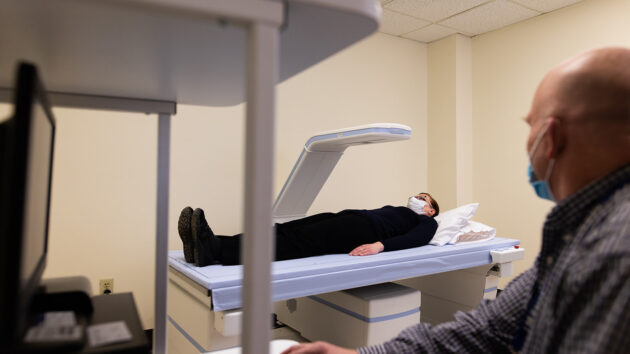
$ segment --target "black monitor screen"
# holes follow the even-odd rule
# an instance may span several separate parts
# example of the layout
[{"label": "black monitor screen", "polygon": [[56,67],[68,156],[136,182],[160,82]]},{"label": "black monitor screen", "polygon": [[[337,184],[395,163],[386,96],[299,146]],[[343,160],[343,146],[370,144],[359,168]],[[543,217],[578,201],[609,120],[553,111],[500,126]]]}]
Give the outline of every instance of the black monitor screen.
[{"label": "black monitor screen", "polygon": [[0,184],[0,281],[3,289],[0,293],[0,333],[1,353],[19,343],[28,323],[30,302],[37,290],[45,267],[47,247],[49,208],[55,123],[43,89],[34,66],[29,64],[20,64],[14,92],[14,115],[2,124]]},{"label": "black monitor screen", "polygon": [[35,100],[32,108],[31,125],[28,139],[30,143],[28,149],[24,212],[23,228],[22,233],[23,237],[22,249],[21,280],[22,286],[26,285],[36,271],[38,266],[46,252],[46,238],[48,226],[48,207],[51,160],[53,133],[53,127],[49,118],[39,100]]}]

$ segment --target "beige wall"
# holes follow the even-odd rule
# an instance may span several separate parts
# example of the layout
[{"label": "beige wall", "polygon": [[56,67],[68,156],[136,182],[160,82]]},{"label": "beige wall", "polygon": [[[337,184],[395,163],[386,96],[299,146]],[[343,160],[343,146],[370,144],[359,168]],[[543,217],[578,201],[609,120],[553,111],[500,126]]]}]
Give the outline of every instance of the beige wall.
[{"label": "beige wall", "polygon": [[430,192],[438,201],[442,210],[447,210],[463,204],[472,202],[472,82],[471,39],[461,35],[454,35],[428,45],[428,130],[429,134],[428,141],[429,164],[427,172]]},{"label": "beige wall", "polygon": [[[339,210],[345,208],[365,208],[404,203],[407,197],[427,188],[426,45],[381,34],[377,34],[279,85],[278,90],[275,190],[280,189],[308,138],[318,132],[356,125],[380,122],[400,123],[413,127],[413,138],[409,141],[353,147],[348,149],[312,207],[311,212]],[[55,108],[59,128],[56,148],[51,216],[50,251],[46,277],[84,274],[91,280],[94,291],[98,291],[98,279],[115,278],[115,292],[133,291],[145,328],[153,328],[153,307],[157,123],[155,117],[138,114]],[[182,249],[177,232],[177,220],[180,210],[187,205],[203,208],[212,227],[219,234],[233,234],[241,231],[243,199],[244,106],[212,108],[180,105],[172,123],[169,249]]]},{"label": "beige wall", "polygon": [[436,198],[442,210],[453,208],[457,205],[457,199],[456,182],[457,178],[456,149],[457,142],[456,137],[456,87],[457,83],[456,76],[456,36],[452,36],[445,39],[429,44],[428,49],[428,130],[429,134],[428,141],[428,151],[430,157],[428,163],[428,175],[430,192]]},{"label": "beige wall", "polygon": [[351,147],[346,151],[313,205],[311,212],[338,210],[349,207],[362,208],[380,207],[385,204],[402,204],[411,195],[427,188],[426,172],[427,164],[427,122],[426,45],[381,34],[377,34],[308,71],[280,85],[278,96],[279,108],[278,112],[277,145],[276,191],[279,191],[298,157],[304,143],[315,132],[356,125],[381,122],[393,122],[410,126],[413,132],[409,141]]},{"label": "beige wall", "polygon": [[456,60],[455,64],[456,78],[456,85],[455,89],[456,101],[456,123],[455,132],[457,145],[456,146],[456,157],[457,175],[456,179],[457,201],[457,205],[461,205],[473,202],[473,180],[472,175],[473,171],[472,154],[472,124],[472,41],[470,38],[460,35],[456,35]]},{"label": "beige wall", "polygon": [[133,292],[145,327],[152,328],[153,314],[155,231],[157,119],[148,115],[111,112],[54,108],[57,124],[52,191],[48,262],[44,277],[86,275],[91,282],[94,293],[98,293],[99,279],[114,278],[114,292]]},{"label": "beige wall", "polygon": [[580,3],[534,19],[474,38],[472,45],[473,81],[473,133],[474,199],[481,203],[475,219],[496,226],[500,236],[520,239],[527,251],[525,260],[515,263],[515,273],[519,273],[532,265],[540,247],[541,231],[545,216],[553,204],[538,198],[527,183],[526,170],[529,162],[525,150],[525,142],[529,129],[521,118],[527,114],[532,96],[540,79],[548,70],[570,56],[592,48],[609,45],[630,46],[630,20],[630,0],[587,0]]}]

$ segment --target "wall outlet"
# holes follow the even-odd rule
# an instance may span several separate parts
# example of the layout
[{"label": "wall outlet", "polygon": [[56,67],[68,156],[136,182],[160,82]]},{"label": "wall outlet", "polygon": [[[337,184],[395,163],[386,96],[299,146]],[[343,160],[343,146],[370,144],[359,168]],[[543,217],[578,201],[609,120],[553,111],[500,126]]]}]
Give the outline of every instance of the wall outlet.
[{"label": "wall outlet", "polygon": [[114,280],[113,278],[110,278],[106,279],[101,279],[100,282],[100,288],[99,293],[102,294],[110,294],[114,292]]}]

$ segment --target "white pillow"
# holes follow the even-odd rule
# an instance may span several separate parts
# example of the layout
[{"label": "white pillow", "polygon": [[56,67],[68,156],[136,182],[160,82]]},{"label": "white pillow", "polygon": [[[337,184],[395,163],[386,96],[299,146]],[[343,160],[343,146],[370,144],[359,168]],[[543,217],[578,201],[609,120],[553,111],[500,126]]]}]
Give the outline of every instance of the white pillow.
[{"label": "white pillow", "polygon": [[439,223],[445,220],[457,217],[462,217],[468,220],[472,218],[476,212],[479,205],[479,203],[470,203],[441,213],[434,218]]},{"label": "white pillow", "polygon": [[445,245],[459,233],[467,224],[468,220],[460,216],[456,216],[441,221],[435,234],[431,241],[429,243],[434,245],[441,246]]},{"label": "white pillow", "polygon": [[492,239],[496,236],[496,229],[482,223],[470,220],[466,226],[448,242],[449,244],[466,243],[471,242],[484,241]]},{"label": "white pillow", "polygon": [[474,215],[478,207],[479,203],[470,203],[447,211],[439,214],[435,218],[438,223],[438,228],[435,235],[429,243],[435,245],[442,246],[449,242],[460,233],[463,228],[468,224],[468,220]]}]

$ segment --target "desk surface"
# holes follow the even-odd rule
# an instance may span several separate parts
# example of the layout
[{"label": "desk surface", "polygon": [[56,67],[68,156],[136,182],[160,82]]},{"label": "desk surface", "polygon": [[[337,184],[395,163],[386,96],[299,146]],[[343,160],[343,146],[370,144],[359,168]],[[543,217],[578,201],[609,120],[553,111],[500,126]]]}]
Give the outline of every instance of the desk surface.
[{"label": "desk surface", "polygon": [[218,18],[214,13],[219,3],[246,9],[257,2],[260,8],[270,7],[269,17],[276,17],[287,26],[280,35],[280,81],[285,80],[376,31],[381,9],[374,0],[289,0],[286,20],[284,22],[279,1],[252,1],[234,0],[230,2],[210,0],[90,0],[1,0],[0,8],[0,87],[12,87],[14,78],[15,64],[18,59],[24,59],[37,63],[48,91],[160,100],[189,104],[213,106],[235,105],[245,100],[247,33],[243,24]]},{"label": "desk surface", "polygon": [[150,353],[150,347],[149,342],[142,327],[132,293],[119,293],[121,294],[101,295],[92,298],[94,310],[90,323],[91,325],[124,320],[133,337],[130,341],[93,348],[86,345],[86,348],[80,352],[81,354],[94,353]]}]

